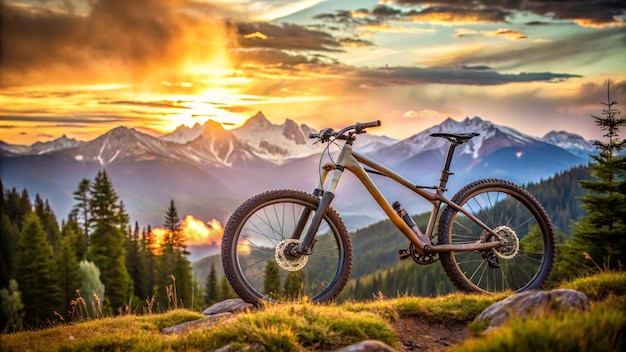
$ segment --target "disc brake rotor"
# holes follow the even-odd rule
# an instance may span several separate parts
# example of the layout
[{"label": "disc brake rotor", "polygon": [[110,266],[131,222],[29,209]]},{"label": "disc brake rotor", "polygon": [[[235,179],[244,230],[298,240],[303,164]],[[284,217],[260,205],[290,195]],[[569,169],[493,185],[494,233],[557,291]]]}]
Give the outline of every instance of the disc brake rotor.
[{"label": "disc brake rotor", "polygon": [[305,255],[295,256],[289,254],[291,249],[301,243],[301,241],[297,239],[285,239],[277,244],[275,251],[275,259],[278,265],[283,269],[289,271],[297,271],[303,268],[306,264],[308,260],[308,256]]}]

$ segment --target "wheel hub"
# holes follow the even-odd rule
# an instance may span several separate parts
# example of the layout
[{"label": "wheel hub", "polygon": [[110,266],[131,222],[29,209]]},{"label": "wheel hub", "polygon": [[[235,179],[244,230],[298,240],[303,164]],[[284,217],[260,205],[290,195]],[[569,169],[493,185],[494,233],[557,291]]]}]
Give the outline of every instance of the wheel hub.
[{"label": "wheel hub", "polygon": [[275,259],[278,265],[283,269],[289,271],[297,271],[303,268],[306,264],[308,260],[308,256],[304,255],[299,255],[299,256],[292,254],[292,248],[293,248],[301,243],[301,241],[297,239],[285,239],[277,244],[275,250]]}]

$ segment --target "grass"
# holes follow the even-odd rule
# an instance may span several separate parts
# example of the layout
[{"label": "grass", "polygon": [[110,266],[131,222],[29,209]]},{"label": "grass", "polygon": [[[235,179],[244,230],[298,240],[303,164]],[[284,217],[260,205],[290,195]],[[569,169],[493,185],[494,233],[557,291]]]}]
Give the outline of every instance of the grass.
[{"label": "grass", "polygon": [[[322,305],[309,303],[282,305],[270,305],[254,311],[235,315],[214,326],[198,329],[179,335],[167,335],[160,333],[163,328],[204,317],[201,313],[180,309],[160,314],[118,316],[55,326],[47,329],[6,334],[0,334],[0,350],[7,351],[204,351],[217,349],[227,345],[233,350],[241,349],[275,351],[331,350],[369,339],[376,339],[398,349],[397,335],[391,324],[401,317],[416,317],[434,324],[469,324],[485,308],[510,294],[484,295],[456,293],[433,298],[419,297],[377,298],[372,301]],[[458,345],[450,347],[450,351],[583,351],[613,351],[626,350],[626,340],[624,336],[626,329],[626,273],[607,272],[566,283],[561,287],[580,290],[593,300],[592,308],[586,312],[570,312],[525,320],[515,319],[505,326],[486,334],[479,334]]]},{"label": "grass", "polygon": [[524,320],[517,318],[512,320],[502,328],[496,329],[486,335],[480,335],[450,349],[451,352],[498,351],[518,351],[523,352],[546,351],[600,351],[605,352],[616,351],[626,351],[626,272],[602,272],[596,275],[576,279],[570,282],[563,283],[560,288],[574,289],[582,292],[593,302],[590,310],[583,312],[577,312],[571,311],[558,314],[545,314],[539,317]]}]

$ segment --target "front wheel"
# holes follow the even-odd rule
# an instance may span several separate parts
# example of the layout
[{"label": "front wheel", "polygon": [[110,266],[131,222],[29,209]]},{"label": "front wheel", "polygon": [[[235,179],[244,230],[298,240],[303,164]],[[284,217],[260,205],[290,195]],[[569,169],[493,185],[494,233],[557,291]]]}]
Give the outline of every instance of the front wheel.
[{"label": "front wheel", "polygon": [[[483,251],[473,251],[440,253],[441,263],[449,278],[457,288],[463,291],[485,293],[507,291],[520,292],[543,287],[550,275],[556,255],[555,234],[551,221],[543,208],[535,198],[519,186],[504,180],[488,179],[473,182],[463,188],[451,200],[508,241],[505,246]],[[467,215],[448,206],[442,213],[439,224],[438,240],[440,244],[465,244],[495,241],[489,233],[470,219]]]},{"label": "front wheel", "polygon": [[[225,228],[221,249],[222,261],[226,277],[237,294],[246,302],[257,304],[264,301],[285,302],[306,299],[318,302],[329,301],[336,297],[346,284],[351,270],[352,248],[348,231],[338,214],[330,207],[326,213],[316,233],[312,253],[304,255],[294,255],[291,249],[300,243],[299,237],[306,232],[315,213],[319,202],[318,198],[304,192],[292,190],[275,190],[258,195],[246,201],[232,214]],[[305,225],[300,235],[294,235],[294,230],[298,223]]]}]

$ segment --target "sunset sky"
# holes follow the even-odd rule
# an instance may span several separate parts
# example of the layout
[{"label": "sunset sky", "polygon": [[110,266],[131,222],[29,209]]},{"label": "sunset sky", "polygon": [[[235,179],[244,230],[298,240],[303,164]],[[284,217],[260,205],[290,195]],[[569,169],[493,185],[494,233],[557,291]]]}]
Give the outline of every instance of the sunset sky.
[{"label": "sunset sky", "polygon": [[87,141],[121,124],[154,135],[170,132],[177,126],[215,120],[232,129],[261,110],[273,123],[282,123],[288,118],[315,128],[340,127],[359,121],[382,120],[383,127],[373,132],[401,140],[451,117],[457,120],[476,116],[539,137],[551,130],[566,130],[594,140],[602,137],[590,115],[600,115],[607,96],[607,80],[611,81],[611,99],[618,101],[622,117],[626,112],[626,1],[458,0],[436,1],[404,0],[371,1],[339,0],[264,1],[236,0],[0,0],[0,140],[13,144],[29,144],[65,136]]}]

